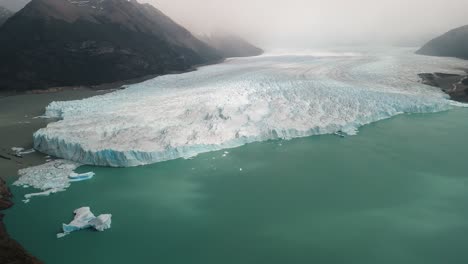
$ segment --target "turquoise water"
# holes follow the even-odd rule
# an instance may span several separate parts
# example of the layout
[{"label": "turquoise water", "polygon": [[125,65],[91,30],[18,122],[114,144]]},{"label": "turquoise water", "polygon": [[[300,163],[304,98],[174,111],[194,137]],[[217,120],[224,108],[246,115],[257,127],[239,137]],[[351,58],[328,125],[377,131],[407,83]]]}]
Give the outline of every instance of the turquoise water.
[{"label": "turquoise water", "polygon": [[[458,109],[448,112],[423,115],[405,115],[363,127],[357,136],[342,138],[335,136],[318,136],[287,141],[274,141],[252,144],[232,150],[225,158],[222,151],[204,154],[190,160],[176,160],[143,167],[121,169],[82,167],[81,172],[94,170],[97,176],[90,181],[75,183],[65,192],[46,197],[35,198],[28,204],[20,203],[21,197],[27,190],[12,186],[18,204],[7,212],[6,222],[9,234],[46,263],[157,263],[182,264],[310,263],[413,264],[468,263],[468,109]],[[88,231],[76,232],[63,239],[56,239],[55,234],[60,231],[61,223],[72,220],[72,210],[82,206],[90,206],[96,214],[113,213],[113,228],[103,233]]]}]

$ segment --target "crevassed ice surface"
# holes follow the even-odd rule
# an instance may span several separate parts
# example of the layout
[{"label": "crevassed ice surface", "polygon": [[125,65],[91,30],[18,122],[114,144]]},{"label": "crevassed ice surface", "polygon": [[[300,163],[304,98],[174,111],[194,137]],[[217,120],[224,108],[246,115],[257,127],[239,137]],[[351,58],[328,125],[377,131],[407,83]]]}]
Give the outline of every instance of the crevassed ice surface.
[{"label": "crevassed ice surface", "polygon": [[35,148],[45,153],[82,163],[109,166],[135,166],[183,157],[189,157],[204,152],[239,146],[250,142],[281,138],[286,139],[341,131],[350,134],[356,133],[357,127],[403,113],[428,113],[450,109],[453,104],[439,89],[418,83],[418,73],[429,72],[457,72],[456,67],[467,67],[466,62],[457,59],[429,57],[414,55],[412,49],[387,49],[368,51],[363,50],[319,53],[308,52],[289,54],[268,54],[264,56],[229,60],[224,63],[200,68],[198,71],[175,75],[162,76],[113,93],[78,101],[51,103],[46,110],[46,116],[62,118],[60,122],[52,123],[34,134]]}]

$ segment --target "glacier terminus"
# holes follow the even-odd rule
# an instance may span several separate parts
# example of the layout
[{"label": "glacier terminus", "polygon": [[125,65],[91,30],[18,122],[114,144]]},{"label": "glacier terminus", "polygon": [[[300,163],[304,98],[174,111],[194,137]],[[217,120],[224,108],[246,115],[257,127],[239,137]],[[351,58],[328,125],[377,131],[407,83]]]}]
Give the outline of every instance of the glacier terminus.
[{"label": "glacier terminus", "polygon": [[50,155],[85,164],[118,167],[136,166],[180,158],[188,158],[204,152],[236,147],[252,142],[274,139],[289,139],[314,135],[339,133],[351,135],[355,134],[360,126],[405,113],[428,113],[448,110],[459,104],[452,101],[439,89],[421,84],[418,80],[417,73],[453,71],[453,66],[465,64],[461,60],[414,55],[412,49],[402,48],[387,49],[322,52],[270,53],[258,57],[230,59],[221,64],[202,67],[193,72],[161,76],[112,93],[77,101],[51,103],[46,110],[46,116],[61,119],[34,133],[35,149]]}]

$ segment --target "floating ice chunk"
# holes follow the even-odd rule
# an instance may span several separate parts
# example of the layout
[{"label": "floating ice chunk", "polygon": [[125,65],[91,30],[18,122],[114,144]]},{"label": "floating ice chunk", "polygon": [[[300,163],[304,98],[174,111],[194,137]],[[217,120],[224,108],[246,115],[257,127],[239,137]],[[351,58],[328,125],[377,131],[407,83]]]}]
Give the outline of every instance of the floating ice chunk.
[{"label": "floating ice chunk", "polygon": [[69,176],[69,181],[72,182],[76,182],[81,181],[88,180],[94,177],[95,175],[95,173],[93,172],[89,172],[80,174],[75,173],[71,173]]},{"label": "floating ice chunk", "polygon": [[72,175],[73,171],[81,165],[81,164],[74,162],[63,160],[55,160],[41,165],[18,170],[20,178],[12,184],[18,186],[26,186],[35,188],[43,191],[44,192],[33,193],[25,195],[26,200],[36,196],[44,196],[59,192],[64,191],[70,186],[70,182],[69,176]]},{"label": "floating ice chunk", "polygon": [[24,148],[19,147],[15,147],[11,148],[13,152],[14,152],[16,156],[21,157],[23,156],[21,155],[25,155],[30,154],[35,152],[35,150],[33,149],[25,150]]},{"label": "floating ice chunk", "polygon": [[24,150],[24,148],[18,147],[12,147],[11,150],[16,153],[20,152]]},{"label": "floating ice chunk", "polygon": [[89,207],[83,207],[75,210],[74,213],[75,215],[73,220],[68,224],[62,224],[63,233],[58,233],[56,238],[61,238],[71,233],[72,232],[80,230],[89,228],[93,228],[98,231],[103,231],[111,227],[111,222],[112,214],[103,214],[96,217],[91,211]]},{"label": "floating ice chunk", "polygon": [[92,226],[98,231],[103,231],[110,228],[111,226],[111,221],[112,215],[110,214],[102,214],[97,217],[89,222],[91,226]]},{"label": "floating ice chunk", "polygon": [[55,236],[57,236],[57,238],[62,238],[68,235],[70,233],[59,233]]},{"label": "floating ice chunk", "polygon": [[46,191],[35,193],[26,194],[24,197],[27,199],[25,200],[29,200],[33,197],[42,196],[49,196],[50,194],[62,191],[61,189],[54,188]]},{"label": "floating ice chunk", "polygon": [[74,212],[75,216],[74,215],[74,220],[72,221],[68,224],[63,224],[62,226],[63,230],[65,233],[69,233],[83,229],[85,229],[91,226],[89,222],[97,217],[91,212],[89,207],[83,207],[78,209],[77,208]]},{"label": "floating ice chunk", "polygon": [[24,155],[31,154],[35,152],[35,150],[34,149],[31,149],[23,151],[19,154]]}]

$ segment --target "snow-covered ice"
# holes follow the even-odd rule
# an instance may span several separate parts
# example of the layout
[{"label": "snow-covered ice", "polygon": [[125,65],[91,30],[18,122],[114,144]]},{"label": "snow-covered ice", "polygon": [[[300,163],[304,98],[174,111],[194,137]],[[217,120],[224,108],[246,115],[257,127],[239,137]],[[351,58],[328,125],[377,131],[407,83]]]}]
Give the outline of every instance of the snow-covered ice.
[{"label": "snow-covered ice", "polygon": [[112,215],[110,214],[102,214],[95,218],[90,221],[89,223],[92,227],[98,231],[103,231],[110,228],[111,226],[111,221]]},{"label": "snow-covered ice", "polygon": [[456,105],[439,89],[419,83],[417,74],[424,72],[453,72],[455,67],[466,68],[467,62],[462,60],[414,55],[412,49],[386,49],[371,51],[364,50],[320,53],[268,54],[259,57],[231,59],[221,64],[203,67],[197,71],[182,74],[161,76],[145,82],[128,86],[127,89],[83,100],[67,102],[53,102],[46,108],[46,116],[63,120],[48,125],[34,134],[35,149],[48,154],[86,164],[110,166],[135,166],[179,158],[188,158],[204,152],[236,147],[247,143],[272,139],[288,139],[320,134],[344,133],[351,135],[356,134],[360,126],[405,113],[428,113],[448,110]]},{"label": "snow-covered ice", "polygon": [[94,173],[90,172],[82,174],[78,174],[73,171],[83,164],[65,160],[55,160],[41,165],[18,170],[19,179],[12,184],[16,186],[30,187],[41,190],[42,192],[31,193],[25,195],[25,200],[23,200],[26,204],[32,197],[39,196],[47,196],[53,193],[64,191],[70,186],[71,182],[93,178]]},{"label": "snow-covered ice", "polygon": [[91,211],[89,207],[82,207],[75,210],[74,213],[75,215],[73,220],[68,224],[62,224],[63,233],[58,233],[56,238],[61,238],[71,233],[72,232],[80,230],[89,228],[93,228],[98,231],[103,231],[111,227],[111,222],[112,214],[103,214],[96,217]]}]

